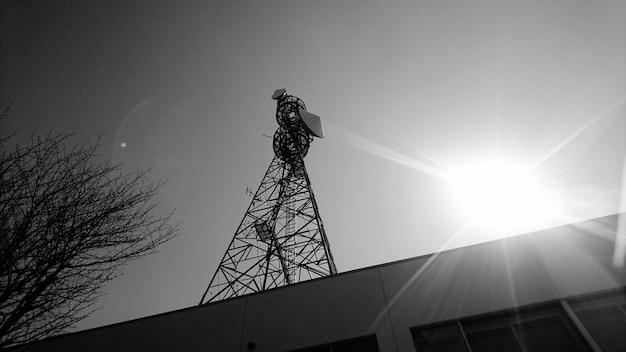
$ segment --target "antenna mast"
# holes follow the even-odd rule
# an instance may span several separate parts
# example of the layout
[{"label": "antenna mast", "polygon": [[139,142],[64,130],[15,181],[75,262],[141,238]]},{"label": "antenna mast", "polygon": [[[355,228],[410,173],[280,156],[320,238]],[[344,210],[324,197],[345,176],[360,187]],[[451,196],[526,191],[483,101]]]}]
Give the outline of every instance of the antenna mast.
[{"label": "antenna mast", "polygon": [[277,101],[276,119],[279,126],[273,137],[273,148],[275,155],[240,224],[206,291],[203,295],[200,304],[231,298],[337,273],[329,244],[318,209],[303,160],[314,137],[324,138],[324,131],[319,116],[307,112],[304,102],[299,98],[286,94],[285,89],[277,89],[271,97]]}]

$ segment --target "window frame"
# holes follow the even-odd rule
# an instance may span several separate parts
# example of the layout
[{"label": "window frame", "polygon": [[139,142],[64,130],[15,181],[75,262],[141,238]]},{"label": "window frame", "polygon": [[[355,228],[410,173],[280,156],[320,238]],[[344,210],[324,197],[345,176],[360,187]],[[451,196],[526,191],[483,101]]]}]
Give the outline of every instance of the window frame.
[{"label": "window frame", "polygon": [[376,352],[380,352],[380,349],[376,333],[370,335],[362,336],[358,337],[321,344],[288,351],[289,352],[315,352],[320,351],[333,352],[338,347],[344,346],[347,344],[359,342],[370,341],[374,343],[376,348]]},{"label": "window frame", "polygon": [[517,342],[524,351],[524,345],[518,331],[517,324],[528,323],[554,317],[559,319],[569,336],[571,336],[573,343],[580,347],[581,350],[593,351],[597,351],[585,334],[562,305],[566,300],[557,300],[520,307],[481,314],[474,316],[448,320],[409,328],[416,351],[419,351],[418,346],[417,333],[422,330],[453,325],[456,325],[466,351],[472,352],[468,337],[472,334],[491,331],[489,330],[507,327],[513,334]]},{"label": "window frame", "polygon": [[588,329],[580,314],[587,311],[600,308],[613,307],[620,311],[626,316],[626,287],[621,287],[616,289],[577,296],[562,300],[563,307],[574,322],[594,351],[601,352],[602,350],[593,335]]}]

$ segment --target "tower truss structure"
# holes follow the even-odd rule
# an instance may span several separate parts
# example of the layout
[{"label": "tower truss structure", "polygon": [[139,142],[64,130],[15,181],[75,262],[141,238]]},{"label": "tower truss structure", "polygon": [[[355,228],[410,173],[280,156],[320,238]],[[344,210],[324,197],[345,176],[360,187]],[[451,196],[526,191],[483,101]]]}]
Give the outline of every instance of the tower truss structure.
[{"label": "tower truss structure", "polygon": [[278,89],[272,97],[277,101],[276,119],[279,125],[273,139],[274,156],[221,262],[201,300],[201,304],[244,295],[307,280],[331,275],[337,272],[304,161],[313,137],[323,137],[323,129],[319,117],[307,112],[303,101],[286,93],[284,89]]}]

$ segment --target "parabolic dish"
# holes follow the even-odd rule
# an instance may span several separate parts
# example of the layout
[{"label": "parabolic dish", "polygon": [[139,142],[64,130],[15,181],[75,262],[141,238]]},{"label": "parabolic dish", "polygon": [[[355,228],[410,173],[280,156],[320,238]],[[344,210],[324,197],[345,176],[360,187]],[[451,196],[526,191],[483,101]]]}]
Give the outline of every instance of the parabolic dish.
[{"label": "parabolic dish", "polygon": [[325,135],[322,123],[320,117],[314,114],[310,113],[303,109],[299,109],[299,114],[304,126],[305,130],[310,134],[316,137],[320,138],[324,138]]},{"label": "parabolic dish", "polygon": [[286,89],[282,88],[283,89],[279,89],[275,90],[275,91],[272,96],[272,99],[277,100],[281,97],[286,93]]}]

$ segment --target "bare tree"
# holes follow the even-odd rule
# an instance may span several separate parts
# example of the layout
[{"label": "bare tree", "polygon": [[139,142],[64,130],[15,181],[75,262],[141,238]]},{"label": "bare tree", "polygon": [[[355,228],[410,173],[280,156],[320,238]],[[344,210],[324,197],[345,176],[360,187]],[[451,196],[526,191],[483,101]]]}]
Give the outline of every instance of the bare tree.
[{"label": "bare tree", "polygon": [[119,167],[110,162],[98,162],[96,153],[101,144],[80,144],[68,147],[70,135],[47,135],[41,138],[33,137],[29,144],[5,150],[6,139],[0,142],[0,348],[39,339],[60,333],[93,312],[93,306],[101,294],[102,285],[116,277],[116,269],[129,261],[154,252],[157,247],[177,235],[179,226],[171,224],[171,215],[156,218],[152,215],[155,205],[151,200],[163,183],[149,183],[146,179],[147,172],[122,173]]}]

